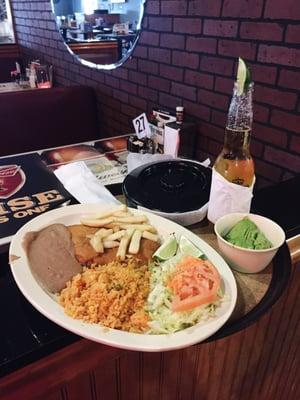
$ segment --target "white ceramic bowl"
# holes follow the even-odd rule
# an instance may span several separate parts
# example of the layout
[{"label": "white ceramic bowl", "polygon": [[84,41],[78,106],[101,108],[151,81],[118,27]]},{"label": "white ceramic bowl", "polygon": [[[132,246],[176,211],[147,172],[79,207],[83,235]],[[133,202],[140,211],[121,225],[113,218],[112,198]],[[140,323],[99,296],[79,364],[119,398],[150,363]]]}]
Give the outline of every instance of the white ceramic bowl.
[{"label": "white ceramic bowl", "polygon": [[[275,222],[265,217],[259,215],[248,213],[231,213],[219,218],[215,224],[214,228],[217,238],[219,248],[224,258],[232,268],[240,272],[247,273],[257,273],[267,267],[275,255],[279,248],[285,242],[285,234],[282,228]],[[226,241],[223,237],[235,224],[246,216],[251,220],[252,220],[265,235],[269,241],[273,244],[272,248],[261,250],[249,249],[234,245]]]}]

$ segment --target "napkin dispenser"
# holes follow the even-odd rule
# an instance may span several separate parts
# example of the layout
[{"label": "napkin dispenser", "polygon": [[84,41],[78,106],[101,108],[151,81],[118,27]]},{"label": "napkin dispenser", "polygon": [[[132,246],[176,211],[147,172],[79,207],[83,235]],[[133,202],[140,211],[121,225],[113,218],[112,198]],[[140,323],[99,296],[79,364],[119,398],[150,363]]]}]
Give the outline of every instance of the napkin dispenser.
[{"label": "napkin dispenser", "polygon": [[195,154],[194,154],[196,142],[196,124],[191,122],[184,122],[180,124],[176,122],[172,122],[165,125],[164,136],[164,154],[170,155],[175,158],[177,157],[188,158],[193,158]]},{"label": "napkin dispenser", "polygon": [[156,152],[160,153],[164,153],[164,129],[166,124],[169,123],[176,121],[176,116],[174,115],[170,112],[166,110],[158,109],[153,109],[152,115],[150,116],[149,121],[149,125],[151,133],[151,138],[154,142],[156,147]]}]

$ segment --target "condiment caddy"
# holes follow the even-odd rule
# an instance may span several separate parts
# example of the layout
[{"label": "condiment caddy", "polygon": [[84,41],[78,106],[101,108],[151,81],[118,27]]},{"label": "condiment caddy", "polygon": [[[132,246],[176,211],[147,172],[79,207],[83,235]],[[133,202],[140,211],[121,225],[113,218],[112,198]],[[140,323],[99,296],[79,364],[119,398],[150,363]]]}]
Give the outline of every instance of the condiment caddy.
[{"label": "condiment caddy", "polygon": [[[196,131],[196,124],[192,122],[188,122],[184,120],[184,107],[178,106],[176,108],[176,112],[162,109],[153,109],[148,118],[143,114],[133,120],[137,136],[129,137],[128,146],[128,150],[136,152],[147,152],[165,154],[175,158],[179,157],[188,158],[192,158],[195,147]],[[141,125],[145,126],[143,131],[139,130]],[[149,146],[149,141],[153,143],[153,145]],[[132,146],[133,143],[138,144],[138,146]],[[145,124],[145,118],[147,119]]]}]

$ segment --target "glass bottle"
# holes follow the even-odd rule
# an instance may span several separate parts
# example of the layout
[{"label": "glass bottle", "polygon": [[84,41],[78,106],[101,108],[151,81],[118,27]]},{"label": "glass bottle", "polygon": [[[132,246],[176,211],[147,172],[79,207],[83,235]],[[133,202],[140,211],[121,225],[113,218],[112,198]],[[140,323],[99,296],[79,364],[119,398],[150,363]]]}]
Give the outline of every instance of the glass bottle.
[{"label": "glass bottle", "polygon": [[183,123],[184,117],[184,107],[180,106],[177,106],[176,109],[176,123],[181,125]]},{"label": "glass bottle", "polygon": [[250,153],[249,147],[253,118],[252,99],[253,87],[253,83],[250,83],[241,94],[238,91],[238,86],[236,81],[234,85],[233,95],[229,109],[227,124],[225,130],[225,136],[223,149],[217,158],[214,165],[215,170],[230,182],[240,185],[250,187],[254,180],[254,163]]}]

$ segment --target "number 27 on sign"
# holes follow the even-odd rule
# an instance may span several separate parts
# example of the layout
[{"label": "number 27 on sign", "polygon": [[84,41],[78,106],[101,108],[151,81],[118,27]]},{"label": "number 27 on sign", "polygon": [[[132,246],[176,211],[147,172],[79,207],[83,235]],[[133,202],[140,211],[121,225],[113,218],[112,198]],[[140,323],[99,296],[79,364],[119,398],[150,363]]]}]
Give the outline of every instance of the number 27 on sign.
[{"label": "number 27 on sign", "polygon": [[135,130],[136,133],[139,139],[141,139],[145,137],[149,137],[150,133],[150,127],[148,122],[147,117],[145,113],[144,113],[133,119],[133,123]]}]

